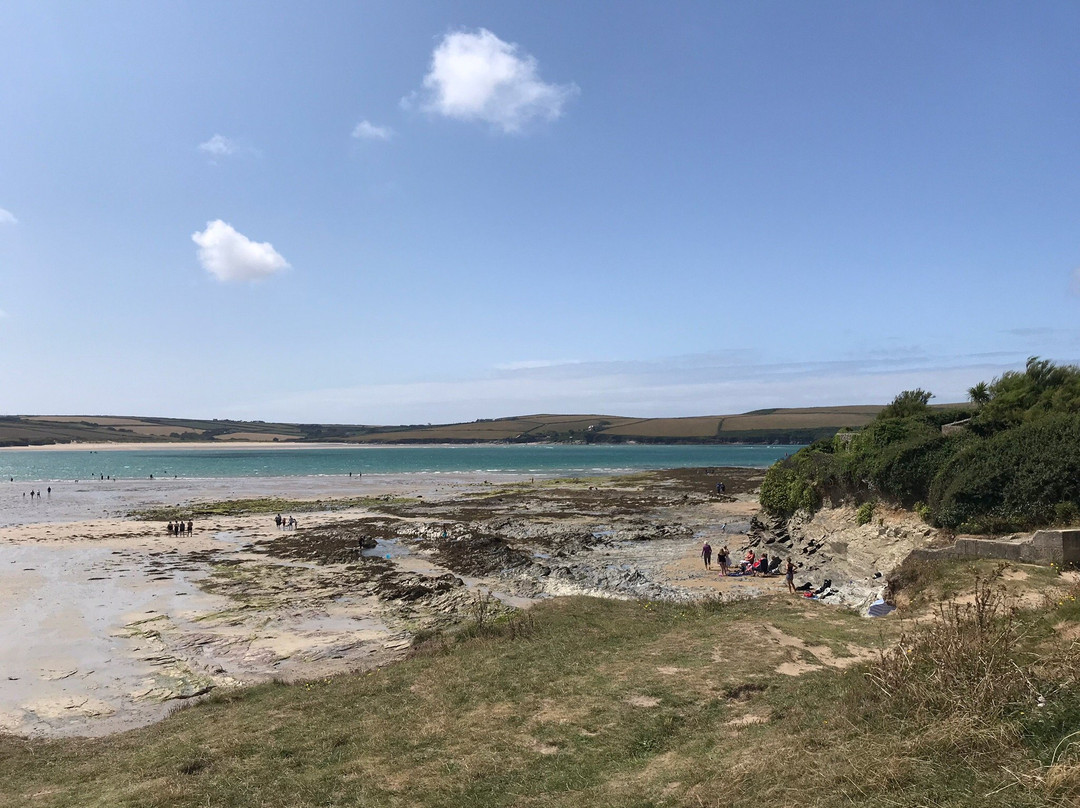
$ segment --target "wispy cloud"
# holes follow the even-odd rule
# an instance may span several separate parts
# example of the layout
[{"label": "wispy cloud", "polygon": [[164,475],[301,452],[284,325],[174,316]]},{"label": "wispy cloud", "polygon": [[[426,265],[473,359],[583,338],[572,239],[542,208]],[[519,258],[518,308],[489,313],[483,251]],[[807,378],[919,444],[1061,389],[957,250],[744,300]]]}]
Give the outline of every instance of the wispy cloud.
[{"label": "wispy cloud", "polygon": [[223,157],[237,153],[238,148],[235,142],[229,138],[219,134],[215,134],[209,139],[198,146],[199,150],[214,157]]},{"label": "wispy cloud", "polygon": [[429,382],[374,384],[303,392],[232,408],[228,415],[275,419],[378,423],[386,424],[469,421],[479,417],[498,417],[532,412],[595,413],[648,417],[733,414],[761,408],[886,403],[900,391],[919,387],[933,391],[936,402],[966,401],[966,390],[979,381],[989,381],[1006,370],[1023,368],[1024,354],[994,358],[979,356],[926,356],[914,361],[895,359],[855,359],[809,363],[733,364],[728,356],[683,356],[654,361],[565,362],[526,367],[507,367],[481,376]]},{"label": "wispy cloud", "polygon": [[18,219],[8,210],[0,208],[0,225],[14,225],[18,223]]},{"label": "wispy cloud", "polygon": [[393,137],[393,130],[387,126],[381,126],[373,124],[367,120],[363,120],[355,126],[352,132],[352,138],[369,140],[388,141]]},{"label": "wispy cloud", "polygon": [[495,365],[495,369],[501,371],[513,371],[552,367],[565,365],[578,364],[578,360],[522,360]]},{"label": "wispy cloud", "polygon": [[214,134],[211,138],[199,144],[198,150],[208,156],[212,164],[221,159],[232,157],[261,157],[260,149],[255,148],[236,139],[219,134]]},{"label": "wispy cloud", "polygon": [[485,122],[506,133],[518,132],[534,120],[554,120],[561,117],[565,103],[580,91],[575,84],[552,84],[539,79],[537,60],[514,43],[505,42],[489,30],[480,28],[477,32],[459,31],[446,34],[434,50],[429,71],[423,79],[423,90],[403,99],[403,105],[410,107],[417,98],[423,110],[458,120]]},{"label": "wispy cloud", "polygon": [[203,268],[222,282],[253,280],[258,280],[271,276],[289,268],[288,262],[267,242],[254,242],[220,219],[208,222],[205,231],[193,233],[191,238],[198,246],[198,258]]},{"label": "wispy cloud", "polygon": [[2,309],[0,309],[0,320],[7,319],[8,315],[6,311]]}]

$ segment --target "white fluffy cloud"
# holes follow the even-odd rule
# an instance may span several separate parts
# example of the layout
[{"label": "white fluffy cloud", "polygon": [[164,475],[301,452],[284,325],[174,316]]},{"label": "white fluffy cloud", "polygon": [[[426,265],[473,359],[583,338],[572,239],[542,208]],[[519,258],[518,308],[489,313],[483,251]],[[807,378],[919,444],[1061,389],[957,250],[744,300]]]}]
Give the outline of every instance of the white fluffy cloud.
[{"label": "white fluffy cloud", "polygon": [[376,125],[364,120],[356,125],[352,132],[352,137],[359,139],[377,140],[386,141],[390,140],[393,135],[393,130],[389,127]]},{"label": "white fluffy cloud", "polygon": [[220,134],[215,134],[208,140],[198,145],[199,150],[214,157],[222,157],[234,154],[238,151],[238,146],[234,141]]},{"label": "white fluffy cloud", "polygon": [[522,51],[516,43],[507,43],[485,28],[474,33],[459,31],[445,35],[433,52],[430,69],[423,81],[422,106],[425,110],[455,119],[487,122],[506,133],[517,132],[532,120],[554,120],[561,116],[564,104],[579,91],[575,84],[562,85],[546,83],[539,78],[536,58]]},{"label": "white fluffy cloud", "polygon": [[0,208],[0,225],[13,225],[18,223],[18,219],[8,210]]},{"label": "white fluffy cloud", "polygon": [[288,262],[267,242],[258,243],[252,241],[221,219],[208,222],[204,231],[194,233],[191,238],[198,246],[198,258],[204,268],[222,282],[252,280],[258,280],[275,274],[289,268]]}]

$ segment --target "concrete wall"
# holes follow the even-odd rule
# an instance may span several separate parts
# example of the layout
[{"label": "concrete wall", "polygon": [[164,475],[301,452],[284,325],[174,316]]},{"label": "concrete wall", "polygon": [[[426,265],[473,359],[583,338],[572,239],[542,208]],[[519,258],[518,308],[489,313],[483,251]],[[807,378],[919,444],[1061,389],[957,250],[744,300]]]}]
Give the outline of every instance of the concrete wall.
[{"label": "concrete wall", "polygon": [[912,552],[912,557],[927,560],[939,559],[992,558],[1042,565],[1080,565],[1080,529],[1039,530],[1028,538],[1006,539],[959,538],[951,547],[932,550],[919,549]]}]

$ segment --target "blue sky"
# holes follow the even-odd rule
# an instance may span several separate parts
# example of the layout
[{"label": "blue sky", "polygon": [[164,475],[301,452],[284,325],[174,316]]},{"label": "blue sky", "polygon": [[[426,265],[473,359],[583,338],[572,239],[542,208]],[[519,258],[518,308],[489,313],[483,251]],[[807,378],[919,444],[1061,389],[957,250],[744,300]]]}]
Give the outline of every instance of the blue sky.
[{"label": "blue sky", "polygon": [[800,2],[78,3],[33,1],[0,6],[0,413],[160,415],[364,423],[426,423],[551,411],[663,416],[728,413],[763,407],[885,402],[902,389],[921,386],[947,402],[1034,354],[1065,362],[1080,360],[1080,60],[1076,46],[1080,9],[1076,3]]}]

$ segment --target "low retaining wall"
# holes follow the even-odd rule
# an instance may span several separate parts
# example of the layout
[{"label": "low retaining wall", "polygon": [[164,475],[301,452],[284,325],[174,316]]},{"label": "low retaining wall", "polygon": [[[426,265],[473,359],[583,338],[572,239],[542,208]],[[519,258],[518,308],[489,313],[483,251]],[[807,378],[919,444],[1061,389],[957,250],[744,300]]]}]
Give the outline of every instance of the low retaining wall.
[{"label": "low retaining wall", "polygon": [[1060,566],[1071,565],[1080,566],[1080,529],[1064,529],[1060,530],[1041,530],[1026,538],[1006,539],[959,538],[952,546],[939,549],[917,549],[912,552],[911,557],[923,560],[978,558],[993,558],[1042,565],[1054,564]]}]

